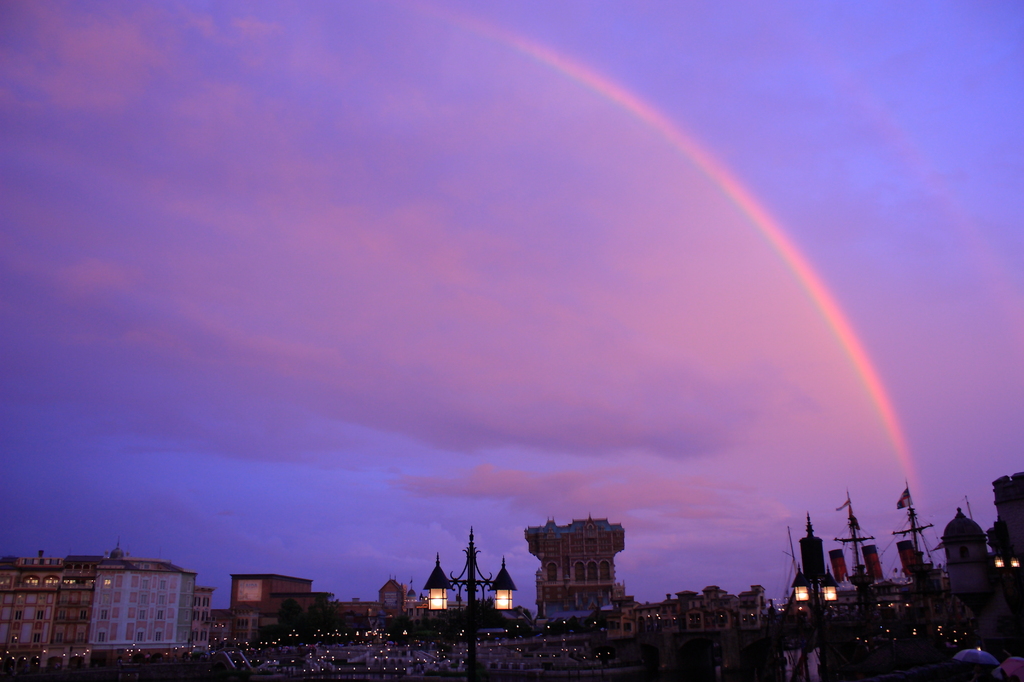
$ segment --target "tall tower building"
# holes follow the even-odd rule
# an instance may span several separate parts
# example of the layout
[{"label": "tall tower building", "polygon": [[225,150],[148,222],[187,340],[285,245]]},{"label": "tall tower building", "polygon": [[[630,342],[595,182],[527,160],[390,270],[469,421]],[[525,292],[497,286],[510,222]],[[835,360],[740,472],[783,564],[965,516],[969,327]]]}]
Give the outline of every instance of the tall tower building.
[{"label": "tall tower building", "polygon": [[569,525],[559,526],[551,519],[544,526],[528,527],[525,531],[530,553],[540,559],[541,565],[536,575],[538,618],[585,617],[594,610],[611,604],[613,599],[624,594],[624,587],[615,581],[614,555],[624,549],[624,528],[619,524],[612,524],[606,519],[589,518],[585,520],[573,520]]}]

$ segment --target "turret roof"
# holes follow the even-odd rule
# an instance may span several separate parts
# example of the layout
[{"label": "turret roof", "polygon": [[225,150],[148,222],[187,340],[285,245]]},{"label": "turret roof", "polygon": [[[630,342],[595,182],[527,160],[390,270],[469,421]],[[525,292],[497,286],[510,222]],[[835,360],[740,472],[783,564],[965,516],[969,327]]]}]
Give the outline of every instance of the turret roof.
[{"label": "turret roof", "polygon": [[983,542],[986,537],[980,526],[975,522],[963,514],[961,508],[957,508],[957,513],[953,520],[948,523],[943,533],[943,540],[955,538],[980,538]]}]

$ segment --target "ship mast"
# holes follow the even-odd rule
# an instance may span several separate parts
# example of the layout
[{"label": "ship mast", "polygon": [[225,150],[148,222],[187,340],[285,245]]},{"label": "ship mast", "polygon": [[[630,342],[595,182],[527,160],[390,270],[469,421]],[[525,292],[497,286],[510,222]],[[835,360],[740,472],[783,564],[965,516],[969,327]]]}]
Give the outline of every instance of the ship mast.
[{"label": "ship mast", "polygon": [[[893,535],[904,535],[911,534],[915,555],[919,557],[923,554],[920,548],[922,543],[919,540],[923,541],[923,533],[925,529],[933,527],[933,523],[922,526],[918,524],[918,518],[909,491],[909,487],[907,487],[897,504],[897,509],[907,507],[910,528],[892,532]],[[927,546],[925,543],[925,548],[927,551]],[[930,558],[930,550],[928,553]]]},{"label": "ship mast", "polygon": [[845,538],[834,538],[835,541],[843,543],[844,547],[848,543],[852,543],[853,547],[854,563],[854,573],[857,574],[861,573],[865,570],[861,546],[865,541],[876,539],[872,536],[866,536],[860,535],[861,529],[852,508],[852,504],[848,495],[847,501],[845,505],[848,509],[848,521],[849,537]]}]

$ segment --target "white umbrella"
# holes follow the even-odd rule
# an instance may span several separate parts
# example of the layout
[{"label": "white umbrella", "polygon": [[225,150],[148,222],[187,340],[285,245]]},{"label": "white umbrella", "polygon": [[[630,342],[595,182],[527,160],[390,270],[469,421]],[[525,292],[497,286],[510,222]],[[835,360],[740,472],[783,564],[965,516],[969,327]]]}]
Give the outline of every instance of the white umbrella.
[{"label": "white umbrella", "polygon": [[984,665],[999,666],[999,661],[994,656],[984,651],[977,649],[963,649],[952,657],[956,660],[979,665]]}]

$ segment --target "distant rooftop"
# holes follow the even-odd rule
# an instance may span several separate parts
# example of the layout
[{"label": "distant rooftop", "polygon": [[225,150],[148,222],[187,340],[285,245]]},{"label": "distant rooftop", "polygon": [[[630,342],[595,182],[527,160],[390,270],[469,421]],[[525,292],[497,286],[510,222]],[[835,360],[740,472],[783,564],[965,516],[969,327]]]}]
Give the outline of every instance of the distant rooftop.
[{"label": "distant rooftop", "polygon": [[596,519],[589,518],[587,519],[575,519],[569,524],[562,526],[557,525],[553,519],[549,520],[545,525],[529,527],[525,530],[529,534],[554,533],[557,537],[566,534],[581,532],[588,523],[593,523],[596,528],[607,531],[623,531],[622,524],[612,524],[606,518]]}]

